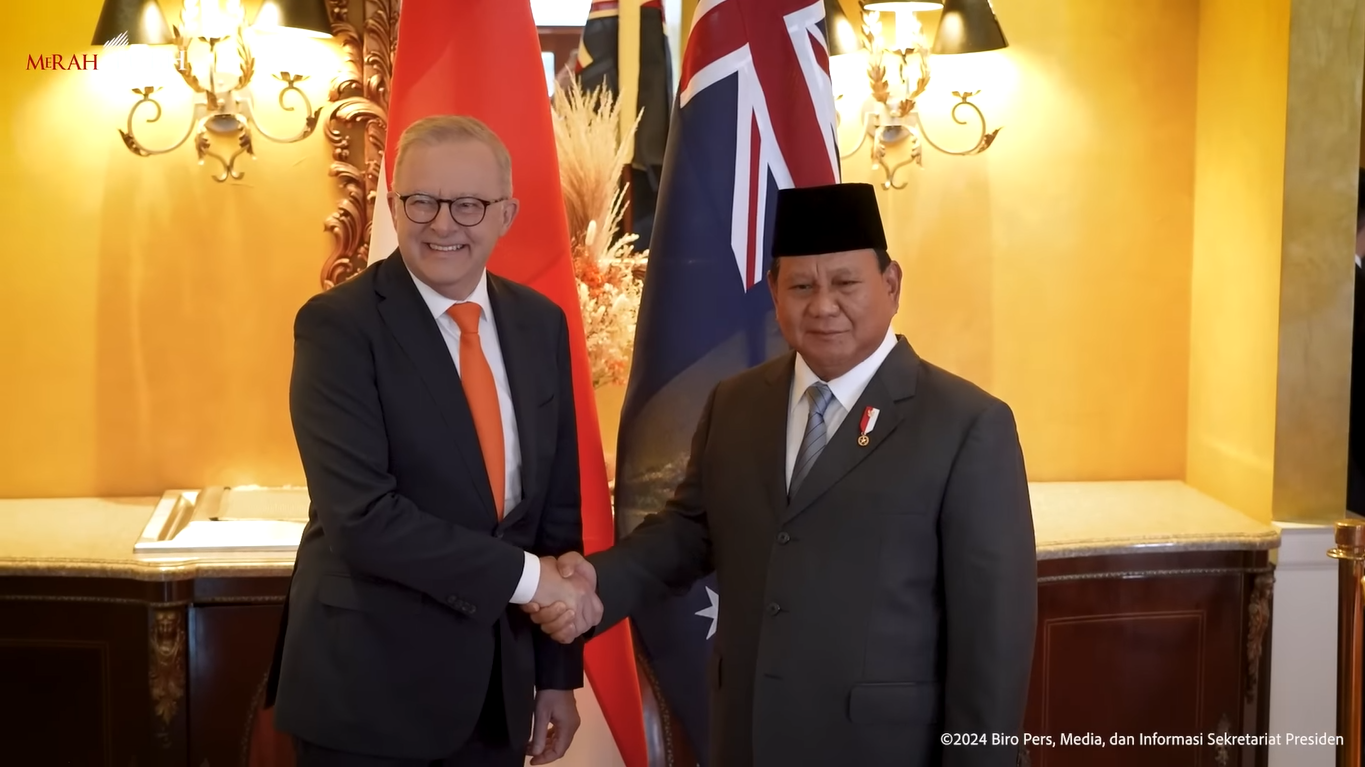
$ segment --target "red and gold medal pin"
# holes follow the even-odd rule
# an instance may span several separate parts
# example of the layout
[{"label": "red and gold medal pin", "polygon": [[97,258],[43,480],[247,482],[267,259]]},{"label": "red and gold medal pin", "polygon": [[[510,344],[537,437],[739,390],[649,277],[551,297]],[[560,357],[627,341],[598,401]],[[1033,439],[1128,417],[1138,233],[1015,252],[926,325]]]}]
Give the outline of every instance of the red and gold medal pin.
[{"label": "red and gold medal pin", "polygon": [[860,425],[860,434],[857,440],[858,445],[864,447],[868,445],[870,441],[869,434],[875,426],[879,412],[878,408],[868,406],[863,413]]}]

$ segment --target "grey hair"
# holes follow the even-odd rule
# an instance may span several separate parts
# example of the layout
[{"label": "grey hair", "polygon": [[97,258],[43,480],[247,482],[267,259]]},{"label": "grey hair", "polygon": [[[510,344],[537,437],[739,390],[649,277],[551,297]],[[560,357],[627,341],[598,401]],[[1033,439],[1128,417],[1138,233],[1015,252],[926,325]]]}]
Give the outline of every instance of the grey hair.
[{"label": "grey hair", "polygon": [[484,123],[476,118],[465,115],[436,115],[420,119],[412,123],[401,135],[397,147],[393,173],[396,176],[409,150],[416,146],[430,146],[468,140],[478,141],[491,149],[504,181],[505,195],[512,195],[512,171],[510,154],[502,140]]}]

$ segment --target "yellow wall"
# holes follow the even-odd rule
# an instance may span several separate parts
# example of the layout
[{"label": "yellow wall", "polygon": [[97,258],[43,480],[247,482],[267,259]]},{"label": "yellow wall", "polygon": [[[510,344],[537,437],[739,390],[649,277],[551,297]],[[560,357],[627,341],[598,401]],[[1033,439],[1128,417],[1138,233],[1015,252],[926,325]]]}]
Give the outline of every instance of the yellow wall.
[{"label": "yellow wall", "polygon": [[[156,494],[170,487],[200,487],[210,483],[302,483],[286,411],[292,315],[318,287],[318,273],[331,247],[322,223],[340,197],[327,173],[331,152],[320,130],[299,144],[279,145],[257,137],[257,161],[246,163],[246,178],[219,185],[197,164],[191,143],[168,155],[139,159],[124,147],[118,135],[133,99],[114,72],[26,71],[24,53],[93,53],[88,39],[100,12],[100,0],[80,0],[69,3],[17,3],[0,29],[0,45],[9,53],[0,77],[0,206],[5,210],[4,280],[0,280],[0,390],[4,426],[0,430],[0,497]],[[303,45],[320,68],[304,87],[315,103],[324,96],[337,59],[329,44]],[[168,66],[155,70],[165,88],[166,122],[187,120],[188,92]],[[259,80],[274,83],[268,73],[298,65],[263,47],[257,50]],[[278,134],[295,132],[274,106],[273,94],[262,90],[261,119]]]},{"label": "yellow wall", "polygon": [[[927,357],[1005,397],[1017,413],[1033,480],[1180,479],[1262,520],[1327,521],[1341,516],[1344,501],[1352,295],[1351,236],[1359,146],[1365,4],[1358,0],[1235,2],[1228,0],[1153,0],[1143,5],[1002,0],[994,5],[1012,45],[1006,52],[935,58],[932,86],[919,105],[930,134],[951,145],[950,91],[982,88],[978,101],[1002,134],[984,156],[955,159],[925,148],[924,167],[900,171],[907,189],[881,193],[894,254],[906,268],[907,284],[897,325]],[[844,162],[844,180],[882,180],[860,154]],[[856,99],[845,107],[844,146],[857,139]],[[841,85],[867,88],[857,73]],[[904,159],[904,149],[891,148],[890,160]]]},{"label": "yellow wall", "polygon": [[[926,358],[971,379],[1009,402],[1017,413],[1031,476],[1036,480],[1177,479],[1184,473],[1192,214],[1198,5],[1187,0],[1153,0],[1136,13],[1132,4],[1075,1],[1001,0],[994,5],[1011,46],[1006,51],[934,59],[934,78],[920,105],[929,135],[947,148],[970,146],[974,135],[954,126],[948,113],[955,89],[983,90],[978,98],[992,127],[1003,127],[993,147],[978,157],[951,157],[926,147],[923,168],[906,167],[896,175],[908,188],[880,193],[894,255],[906,270],[906,285],[896,326]],[[845,181],[881,181],[863,150],[843,163]],[[856,117],[846,117],[841,137],[846,148],[856,143]]]},{"label": "yellow wall", "polygon": [[[1358,0],[1236,2],[1207,0],[1202,5],[1193,292],[1188,480],[1193,486],[1261,519],[1326,522],[1341,517],[1344,510],[1353,280],[1354,206],[1359,155],[1362,58],[1365,53],[1365,5]],[[1349,34],[1324,35],[1322,30],[1351,30]]]},{"label": "yellow wall", "polygon": [[[926,357],[982,384],[1015,407],[1034,480],[1185,478],[1198,487],[1264,519],[1279,509],[1328,508],[1344,432],[1342,339],[1349,339],[1350,294],[1345,201],[1355,195],[1349,164],[1337,170],[1344,135],[1356,161],[1362,42],[1313,41],[1314,29],[1361,29],[1361,0],[1295,3],[1295,38],[1288,37],[1289,0],[1248,5],[1221,0],[1151,0],[1141,6],[1074,0],[1000,0],[994,5],[1013,47],[999,53],[936,59],[933,85],[921,104],[930,135],[948,145],[964,139],[946,116],[953,88],[983,88],[978,100],[1001,136],[985,155],[960,159],[925,149],[925,167],[901,170],[907,189],[880,194],[895,254],[907,271],[905,297],[896,324]],[[323,135],[286,147],[259,138],[244,180],[215,184],[187,146],[160,158],[134,158],[116,137],[132,99],[115,73],[24,72],[18,56],[0,75],[0,200],[7,212],[6,280],[0,281],[0,389],[5,426],[0,432],[0,497],[144,494],[216,483],[301,483],[287,412],[291,316],[317,285],[330,242],[321,225],[338,200]],[[100,1],[20,5],[0,33],[8,51],[85,53]],[[333,46],[317,44],[307,93],[320,100],[336,60]],[[619,391],[602,393],[605,447],[614,449]],[[168,117],[184,115],[189,100],[162,67]],[[845,180],[880,180],[861,152],[844,162]],[[300,68],[272,49],[261,48],[259,71]],[[1343,84],[1325,74],[1353,62],[1355,100],[1343,99]],[[260,110],[278,119],[268,95]],[[857,138],[845,121],[845,147]]]},{"label": "yellow wall", "polygon": [[1200,117],[1196,135],[1195,257],[1193,262],[1190,365],[1189,480],[1193,485],[1259,517],[1269,518],[1273,482],[1285,137],[1285,120],[1261,118],[1282,113],[1286,101],[1289,40],[1289,0],[1268,0],[1250,5],[1232,0],[1204,0],[1200,13],[1199,102]]}]

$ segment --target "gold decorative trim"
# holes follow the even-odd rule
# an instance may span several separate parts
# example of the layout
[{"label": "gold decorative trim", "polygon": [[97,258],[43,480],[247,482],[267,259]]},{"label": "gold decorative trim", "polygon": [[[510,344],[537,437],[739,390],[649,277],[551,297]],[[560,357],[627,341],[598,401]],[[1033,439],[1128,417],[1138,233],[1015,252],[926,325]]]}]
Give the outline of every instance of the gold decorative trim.
[{"label": "gold decorative trim", "polygon": [[206,597],[196,598],[193,603],[197,606],[208,605],[285,605],[288,598],[284,595],[279,596],[236,596]]},{"label": "gold decorative trim", "polygon": [[1280,546],[1281,536],[1273,530],[1253,533],[1212,533],[1183,536],[1122,536],[1112,539],[1087,539],[1052,542],[1040,542],[1037,547],[1039,561],[1055,559],[1072,559],[1103,556],[1244,552],[1255,552],[1275,550]]},{"label": "gold decorative trim", "polygon": [[[50,578],[118,578],[150,583],[175,583],[198,579],[239,578],[288,579],[293,571],[295,552],[288,552],[286,559],[236,561],[206,558],[175,561],[171,563],[138,560],[131,557],[126,561],[55,558],[25,560],[0,558],[0,577],[11,576]],[[1272,571],[1270,566],[1253,567],[1201,568],[1123,571],[1044,576],[1038,578],[1039,584],[1093,580],[1210,575],[1257,574]],[[29,599],[34,597],[0,595],[0,600],[16,598]],[[247,600],[249,597],[233,597],[229,600]],[[199,603],[219,598],[194,600]]]},{"label": "gold decorative trim", "polygon": [[103,597],[59,595],[0,594],[0,602],[39,602],[78,603],[122,605],[164,609],[170,608],[211,605],[284,605],[287,601],[286,596],[237,596],[205,597],[189,600],[166,602],[151,601],[142,599],[121,597]]},{"label": "gold decorative trim", "polygon": [[1270,622],[1270,602],[1273,590],[1274,576],[1270,571],[1258,575],[1255,580],[1248,606],[1248,623],[1247,650],[1248,678],[1245,700],[1249,705],[1255,701],[1259,691],[1259,677],[1265,634]]},{"label": "gold decorative trim", "polygon": [[177,715],[186,690],[187,665],[185,613],[182,609],[153,609],[151,613],[151,635],[149,645],[150,664],[149,669],[150,692],[155,718],[157,739],[165,748],[170,742],[170,725]]},{"label": "gold decorative trim", "polygon": [[659,726],[661,731],[664,754],[665,767],[675,767],[676,761],[674,749],[671,712],[664,696],[661,686],[646,657],[638,649],[635,653],[635,661],[637,669],[645,675],[655,702],[655,706],[659,716]]},{"label": "gold decorative trim", "polygon": [[122,605],[157,608],[165,608],[184,607],[189,605],[189,601],[159,602],[134,598],[55,595],[0,594],[0,602],[47,602],[70,603],[84,603]]},{"label": "gold decorative trim", "polygon": [[167,584],[196,579],[225,578],[289,578],[292,574],[296,552],[289,551],[286,558],[247,560],[215,559],[210,556],[198,558],[169,561],[143,560],[131,556],[125,560],[92,560],[68,558],[22,559],[0,558],[0,577],[75,578],[110,578]]},{"label": "gold decorative trim", "polygon": [[[1227,743],[1227,738],[1221,738],[1215,749],[1215,757],[1214,761],[1217,767],[1227,767],[1230,763],[1230,755]],[[1225,712],[1220,718],[1217,728],[1216,733],[1221,736],[1225,736],[1229,734],[1230,730],[1230,722]]]},{"label": "gold decorative trim", "polygon": [[1120,571],[1093,573],[1086,573],[1037,577],[1039,584],[1048,583],[1098,580],[1150,578],[1157,577],[1174,577],[1220,575],[1238,575],[1258,573],[1269,573],[1273,568],[1269,566],[1254,567],[1202,568]]},{"label": "gold decorative trim", "polygon": [[262,715],[273,715],[266,712],[264,705],[270,674],[268,670],[261,674],[255,693],[251,697],[240,739],[239,765],[251,765],[250,757],[258,718]]},{"label": "gold decorative trim", "polygon": [[[398,0],[364,0],[363,37],[349,20],[349,0],[328,0],[333,32],[346,54],[342,72],[332,81],[328,99],[333,105],[326,121],[324,132],[333,149],[333,160],[329,173],[340,180],[345,195],[323,226],[334,238],[333,249],[322,269],[321,284],[324,290],[346,281],[362,271],[368,263],[368,249],[387,130],[387,111],[397,33]],[[359,155],[352,159],[352,142],[362,145]]]}]

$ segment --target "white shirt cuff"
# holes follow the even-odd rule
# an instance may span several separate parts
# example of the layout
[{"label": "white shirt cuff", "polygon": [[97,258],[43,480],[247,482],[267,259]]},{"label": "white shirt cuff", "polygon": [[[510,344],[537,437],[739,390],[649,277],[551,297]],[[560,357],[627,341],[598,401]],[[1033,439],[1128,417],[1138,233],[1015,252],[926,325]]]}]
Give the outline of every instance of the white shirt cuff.
[{"label": "white shirt cuff", "polygon": [[523,573],[516,589],[510,600],[510,604],[525,604],[530,602],[538,589],[540,577],[540,563],[539,558],[529,552],[525,552],[525,561]]}]

